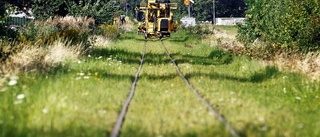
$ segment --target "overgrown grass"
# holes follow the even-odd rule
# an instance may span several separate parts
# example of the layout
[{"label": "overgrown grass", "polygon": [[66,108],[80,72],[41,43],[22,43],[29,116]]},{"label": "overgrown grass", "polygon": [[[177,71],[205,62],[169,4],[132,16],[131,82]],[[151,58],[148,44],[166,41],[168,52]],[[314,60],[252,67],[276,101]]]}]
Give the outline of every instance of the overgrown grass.
[{"label": "overgrown grass", "polygon": [[2,110],[0,115],[1,123],[1,136],[107,136],[112,129],[114,122],[117,117],[117,113],[120,109],[120,106],[123,102],[131,85],[131,75],[135,70],[134,66],[130,65],[123,65],[115,54],[107,55],[101,53],[102,49],[96,49],[89,58],[84,58],[78,61],[73,61],[50,73],[43,73],[35,74],[31,73],[24,75],[18,80],[18,84],[13,86],[7,86],[1,94],[1,104],[0,106]]},{"label": "overgrown grass", "polygon": [[[0,91],[0,136],[109,136],[112,130],[123,103],[129,92],[133,78],[139,64],[144,41],[144,37],[133,32],[124,34],[116,41],[107,46],[101,46],[92,50],[90,54],[77,60],[70,60],[50,71],[43,72],[39,71],[26,73],[18,77],[8,77],[5,81],[5,86]],[[184,32],[172,33],[172,38],[163,39],[166,45],[176,62],[195,88],[225,117],[241,136],[255,137],[260,136],[319,136],[320,121],[319,117],[320,113],[319,108],[320,84],[310,80],[301,74],[279,71],[276,66],[269,66],[243,56],[235,56],[219,48],[202,43],[202,41]],[[216,119],[188,88],[175,71],[169,59],[163,50],[159,41],[154,39],[148,41],[146,59],[136,89],[136,93],[129,109],[120,136],[149,136],[230,136],[223,125]]]},{"label": "overgrown grass", "polygon": [[299,52],[298,50],[294,51],[284,49],[279,46],[275,45],[269,45],[265,42],[261,41],[260,39],[256,39],[256,41],[245,46],[239,43],[236,38],[237,32],[237,28],[234,26],[215,26],[215,31],[214,35],[207,35],[202,41],[202,43],[208,43],[213,46],[217,46],[235,55],[246,56],[250,57],[252,59],[257,59],[263,62],[268,65],[275,66],[281,71],[287,71],[297,73],[302,73],[308,76],[310,79],[318,81],[320,80],[320,52],[318,51],[311,52],[305,53]]}]

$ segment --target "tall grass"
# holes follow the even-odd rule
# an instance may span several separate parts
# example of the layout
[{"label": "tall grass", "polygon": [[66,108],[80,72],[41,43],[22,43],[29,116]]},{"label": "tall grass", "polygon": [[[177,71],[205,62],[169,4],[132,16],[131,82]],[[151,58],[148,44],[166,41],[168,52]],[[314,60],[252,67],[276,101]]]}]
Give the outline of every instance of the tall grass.
[{"label": "tall grass", "polygon": [[[0,108],[6,111],[1,111],[0,116],[1,122],[0,127],[0,136],[107,136],[112,129],[113,123],[117,116],[117,112],[126,95],[131,83],[131,79],[130,74],[134,72],[135,68],[131,65],[123,65],[114,53],[110,55],[105,54],[104,49],[97,49],[86,57],[78,60],[76,59],[67,60],[62,63],[65,65],[49,72],[28,73],[20,76],[15,85],[8,85],[9,79],[5,83],[6,87],[0,96],[1,103]],[[18,125],[14,124],[21,123]]]},{"label": "tall grass", "polygon": [[44,47],[32,45],[21,45],[22,49],[17,53],[9,57],[9,58],[1,67],[2,72],[6,74],[15,74],[23,72],[27,72],[33,70],[42,70],[47,69],[54,68],[60,65],[68,60],[74,60],[83,54],[84,49],[83,51],[84,46],[80,44],[78,45],[70,46],[70,44],[72,43],[68,42],[57,41],[50,45],[51,46]]},{"label": "tall grass", "polygon": [[289,51],[281,49],[280,47],[275,45],[273,46],[267,46],[265,43],[258,39],[249,45],[251,47],[246,47],[239,43],[236,38],[237,32],[237,28],[230,26],[226,27],[220,26],[215,26],[215,30],[213,35],[208,35],[204,41],[210,41],[211,46],[217,46],[236,55],[242,55],[247,56],[253,59],[257,59],[264,62],[265,64],[272,65],[276,66],[280,71],[288,71],[298,73],[302,73],[310,77],[310,79],[318,81],[320,80],[320,75],[319,60],[320,56],[319,51],[316,51],[307,53],[303,53],[296,51]]}]

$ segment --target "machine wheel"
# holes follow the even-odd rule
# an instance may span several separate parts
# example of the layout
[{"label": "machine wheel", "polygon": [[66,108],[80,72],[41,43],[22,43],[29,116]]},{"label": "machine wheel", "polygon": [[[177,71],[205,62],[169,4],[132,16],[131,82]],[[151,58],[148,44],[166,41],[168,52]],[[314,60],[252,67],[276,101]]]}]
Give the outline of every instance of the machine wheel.
[{"label": "machine wheel", "polygon": [[159,35],[159,39],[162,39],[163,38],[163,34],[161,32]]},{"label": "machine wheel", "polygon": [[148,36],[148,34],[146,32],[144,35],[146,40],[147,40]]}]

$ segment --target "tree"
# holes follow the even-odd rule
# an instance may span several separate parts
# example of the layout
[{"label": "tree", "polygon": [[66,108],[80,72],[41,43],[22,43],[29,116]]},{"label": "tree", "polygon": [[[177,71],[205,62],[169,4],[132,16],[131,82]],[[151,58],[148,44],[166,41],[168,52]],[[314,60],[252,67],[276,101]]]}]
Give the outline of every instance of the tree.
[{"label": "tree", "polygon": [[32,5],[34,14],[37,19],[46,19],[50,17],[52,17],[58,15],[61,5],[65,4],[64,3],[64,0],[32,0]]},{"label": "tree", "polygon": [[5,2],[7,1],[0,1],[0,17],[4,16],[5,12]]},{"label": "tree", "polygon": [[320,12],[319,8],[320,4],[317,0],[306,0],[302,1],[288,0],[260,0],[247,0],[248,8],[246,15],[245,24],[239,26],[239,33],[238,37],[241,42],[245,43],[250,43],[259,38],[264,41],[271,45],[275,44],[287,49],[298,49],[306,51],[315,50],[319,50],[320,46]]},{"label": "tree", "polygon": [[245,15],[246,5],[244,0],[217,0],[216,7],[216,13],[217,17],[244,17]]},{"label": "tree", "polygon": [[[216,17],[244,17],[244,13],[246,9],[246,5],[244,0],[215,0],[216,12]],[[192,8],[192,13],[191,15],[197,19],[203,21],[208,20],[212,20],[213,12],[213,0],[194,0],[195,4],[191,4]],[[184,6],[182,0],[177,0],[173,1],[173,0],[170,2],[177,2],[178,4],[178,10],[175,12],[178,17],[182,17],[187,15],[188,14],[187,7]]]},{"label": "tree", "polygon": [[106,22],[110,23],[111,21],[112,23],[113,13],[114,8],[111,1],[112,0],[32,0],[32,2],[34,13],[37,19],[46,19],[50,17],[57,16],[64,16],[68,15],[75,16],[82,16],[93,17],[95,20],[97,25]]},{"label": "tree", "polygon": [[83,16],[92,17],[95,19],[96,23],[97,24],[108,23],[108,24],[112,22],[113,18],[114,6],[112,2],[108,0],[79,0],[77,1],[67,1],[65,2],[67,6],[68,11],[68,15],[77,16]]}]

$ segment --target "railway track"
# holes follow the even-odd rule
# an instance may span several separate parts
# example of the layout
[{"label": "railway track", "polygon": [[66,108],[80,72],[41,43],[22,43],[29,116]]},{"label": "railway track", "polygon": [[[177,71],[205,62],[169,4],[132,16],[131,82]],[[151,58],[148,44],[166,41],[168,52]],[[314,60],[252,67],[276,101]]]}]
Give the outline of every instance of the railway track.
[{"label": "railway track", "polygon": [[[214,114],[221,123],[225,125],[226,128],[233,137],[239,137],[239,135],[237,133],[223,116],[215,110],[213,106],[196,90],[186,78],[180,70],[180,69],[172,57],[164,44],[162,40],[161,41],[160,39],[161,45],[170,59],[176,70],[179,75],[188,86],[190,89],[203,104],[207,107],[210,112]],[[129,107],[129,105],[134,95],[135,91],[136,84],[137,84],[140,72],[144,63],[146,51],[147,41],[144,42],[143,52],[141,58],[140,64],[134,78],[134,80],[132,84],[130,92],[123,106],[119,115],[111,136],[112,137],[118,137],[120,133],[121,127],[124,121],[125,116]]]}]

